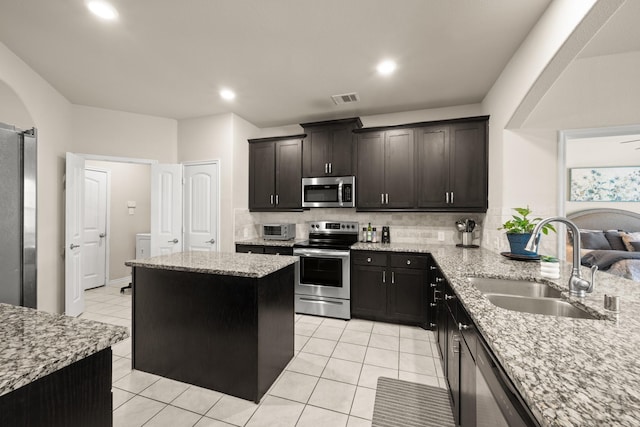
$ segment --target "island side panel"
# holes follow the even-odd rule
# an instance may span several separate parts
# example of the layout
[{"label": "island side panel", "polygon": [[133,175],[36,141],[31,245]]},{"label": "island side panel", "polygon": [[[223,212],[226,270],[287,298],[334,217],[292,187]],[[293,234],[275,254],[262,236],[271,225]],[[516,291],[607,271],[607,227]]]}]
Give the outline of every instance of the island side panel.
[{"label": "island side panel", "polygon": [[257,279],[238,277],[135,267],[133,289],[133,368],[250,400],[257,401]]},{"label": "island side panel", "polygon": [[82,427],[86,426],[99,427],[112,427],[112,351],[109,347],[39,379],[0,397],[0,426],[17,426]]},{"label": "island side panel", "polygon": [[276,379],[293,357],[294,349],[294,323],[295,319],[294,304],[294,264],[260,279],[258,291],[258,345],[259,349],[258,386],[259,397],[265,394]]}]

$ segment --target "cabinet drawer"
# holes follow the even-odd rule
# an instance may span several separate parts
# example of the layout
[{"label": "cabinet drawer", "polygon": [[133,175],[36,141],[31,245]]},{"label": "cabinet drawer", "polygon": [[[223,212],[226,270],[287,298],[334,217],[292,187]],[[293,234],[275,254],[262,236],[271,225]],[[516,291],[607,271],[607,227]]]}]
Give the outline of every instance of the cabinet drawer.
[{"label": "cabinet drawer", "polygon": [[264,252],[264,246],[260,245],[259,245],[258,245],[236,244],[236,252],[247,253],[252,253],[263,254]]},{"label": "cabinet drawer", "polygon": [[397,268],[426,269],[428,265],[428,257],[423,255],[399,254],[391,254],[390,257],[390,266]]},{"label": "cabinet drawer", "polygon": [[386,266],[387,262],[387,254],[383,252],[365,252],[355,251],[351,253],[351,260],[354,264],[359,265],[365,265]]},{"label": "cabinet drawer", "polygon": [[264,252],[265,254],[286,255],[293,255],[293,249],[292,247],[280,246],[271,246],[265,245],[264,248]]}]

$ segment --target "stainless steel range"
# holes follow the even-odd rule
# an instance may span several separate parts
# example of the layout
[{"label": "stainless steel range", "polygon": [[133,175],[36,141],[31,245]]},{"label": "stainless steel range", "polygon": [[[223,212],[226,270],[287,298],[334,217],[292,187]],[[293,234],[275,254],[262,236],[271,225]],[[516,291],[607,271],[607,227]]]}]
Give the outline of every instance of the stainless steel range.
[{"label": "stainless steel range", "polygon": [[358,241],[358,223],[350,221],[343,222],[331,221],[317,221],[309,224],[309,240],[294,245],[293,254],[300,257],[299,272],[296,277],[295,298],[295,310],[299,313],[311,314],[346,319],[350,319],[350,246]]}]

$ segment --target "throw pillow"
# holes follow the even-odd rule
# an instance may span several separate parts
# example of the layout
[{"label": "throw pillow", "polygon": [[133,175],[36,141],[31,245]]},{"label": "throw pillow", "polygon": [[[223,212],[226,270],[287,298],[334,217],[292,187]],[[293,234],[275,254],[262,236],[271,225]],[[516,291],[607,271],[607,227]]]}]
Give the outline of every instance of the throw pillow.
[{"label": "throw pillow", "polygon": [[631,233],[627,232],[621,232],[620,234],[625,245],[627,250],[630,251],[634,251],[634,246],[630,243],[635,242],[640,242],[640,232],[635,232]]},{"label": "throw pillow", "polygon": [[603,231],[598,232],[580,232],[581,242],[582,248],[590,249],[611,250],[611,246],[605,236]]},{"label": "throw pillow", "polygon": [[627,249],[622,239],[620,231],[614,230],[608,230],[604,232],[605,237],[608,241],[611,247],[611,249],[616,250],[626,251]]}]

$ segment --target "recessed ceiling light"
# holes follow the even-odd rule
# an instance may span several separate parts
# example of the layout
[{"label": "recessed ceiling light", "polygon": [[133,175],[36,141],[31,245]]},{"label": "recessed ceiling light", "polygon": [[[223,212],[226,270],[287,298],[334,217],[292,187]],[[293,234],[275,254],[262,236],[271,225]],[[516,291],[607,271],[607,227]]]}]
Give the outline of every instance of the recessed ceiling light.
[{"label": "recessed ceiling light", "polygon": [[97,1],[89,1],[87,4],[88,9],[94,14],[99,17],[106,20],[114,20],[118,17],[118,13],[114,7],[107,2],[101,1],[95,0]]},{"label": "recessed ceiling light", "polygon": [[235,99],[236,95],[234,92],[228,89],[224,89],[220,91],[220,95],[223,99],[227,100],[231,100]]},{"label": "recessed ceiling light", "polygon": [[396,67],[396,63],[390,60],[386,60],[381,62],[377,65],[377,72],[383,75],[389,75],[393,73],[395,71]]}]

